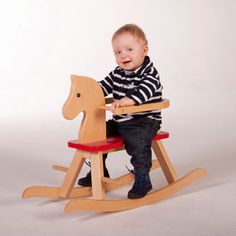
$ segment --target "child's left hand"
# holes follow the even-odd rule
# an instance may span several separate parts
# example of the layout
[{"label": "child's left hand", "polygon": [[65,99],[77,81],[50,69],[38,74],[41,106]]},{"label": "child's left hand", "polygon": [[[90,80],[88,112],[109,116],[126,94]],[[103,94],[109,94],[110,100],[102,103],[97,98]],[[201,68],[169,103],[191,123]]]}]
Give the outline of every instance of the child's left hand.
[{"label": "child's left hand", "polygon": [[111,110],[114,114],[115,109],[119,107],[130,106],[135,105],[135,101],[133,99],[126,97],[123,98],[119,100],[114,101],[111,106]]}]

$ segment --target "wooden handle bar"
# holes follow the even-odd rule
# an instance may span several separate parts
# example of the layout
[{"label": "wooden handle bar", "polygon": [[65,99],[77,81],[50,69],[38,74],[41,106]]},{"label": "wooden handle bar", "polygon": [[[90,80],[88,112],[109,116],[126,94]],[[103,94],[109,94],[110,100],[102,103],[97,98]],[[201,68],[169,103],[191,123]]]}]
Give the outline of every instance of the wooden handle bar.
[{"label": "wooden handle bar", "polygon": [[[169,107],[169,100],[167,99],[163,99],[163,101],[154,103],[140,104],[142,105],[129,106],[116,108],[113,114],[117,115],[131,113],[147,111],[154,110],[160,110]],[[100,109],[111,111],[111,107],[109,106],[101,106]]]}]

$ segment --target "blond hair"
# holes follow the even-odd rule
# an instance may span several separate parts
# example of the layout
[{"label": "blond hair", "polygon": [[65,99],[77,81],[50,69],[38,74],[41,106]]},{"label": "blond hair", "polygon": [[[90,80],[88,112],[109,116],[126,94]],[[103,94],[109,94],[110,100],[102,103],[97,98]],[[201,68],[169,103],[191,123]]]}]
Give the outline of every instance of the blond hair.
[{"label": "blond hair", "polygon": [[112,41],[115,40],[116,37],[124,33],[129,33],[133,36],[140,40],[142,40],[147,46],[148,44],[148,40],[146,38],[144,31],[138,26],[134,24],[126,24],[124,25],[117,30],[115,32],[112,37]]}]

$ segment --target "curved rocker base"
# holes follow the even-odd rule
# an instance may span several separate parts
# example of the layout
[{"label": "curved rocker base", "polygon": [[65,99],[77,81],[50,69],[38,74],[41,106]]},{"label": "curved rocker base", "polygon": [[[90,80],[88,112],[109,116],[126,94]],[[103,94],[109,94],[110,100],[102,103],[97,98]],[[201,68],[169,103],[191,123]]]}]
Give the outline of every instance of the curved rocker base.
[{"label": "curved rocker base", "polygon": [[144,197],[139,199],[131,200],[133,199],[113,200],[105,200],[83,199],[76,199],[69,202],[65,207],[64,212],[70,212],[78,210],[92,211],[101,212],[110,212],[121,211],[131,209],[158,202],[165,199],[181,190],[184,187],[188,185],[195,180],[196,180],[203,176],[207,175],[207,170],[199,168],[194,170],[188,174],[171,184],[156,191],[152,192],[148,194]]},{"label": "curved rocker base", "polygon": [[[23,199],[35,197],[40,197],[55,198],[62,199],[59,197],[61,189],[60,187],[56,187],[38,186],[32,186],[27,188],[26,188],[23,193],[22,196]],[[91,187],[79,187],[77,188],[73,188],[68,198],[85,197],[90,196],[91,194]]]}]

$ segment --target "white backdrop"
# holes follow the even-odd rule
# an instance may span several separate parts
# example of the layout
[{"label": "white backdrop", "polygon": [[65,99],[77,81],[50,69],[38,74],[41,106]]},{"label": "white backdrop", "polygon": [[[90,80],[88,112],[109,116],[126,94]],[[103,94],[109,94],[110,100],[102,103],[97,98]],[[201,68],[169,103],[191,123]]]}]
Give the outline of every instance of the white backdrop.
[{"label": "white backdrop", "polygon": [[[171,102],[171,108],[163,112],[163,129],[170,131],[172,139],[167,144],[170,155],[174,157],[174,162],[182,161],[179,165],[180,171],[199,165],[208,168],[212,181],[223,176],[228,181],[233,181],[235,188],[235,177],[227,177],[225,173],[234,173],[236,130],[235,126],[236,114],[235,108],[236,98],[235,83],[236,73],[235,67],[236,57],[236,2],[232,0],[111,0],[76,0],[0,0],[0,74],[1,84],[0,89],[1,169],[1,181],[9,172],[9,168],[16,168],[15,155],[33,160],[51,162],[50,158],[58,158],[62,161],[64,157],[67,139],[76,138],[80,117],[75,121],[67,121],[62,117],[61,108],[68,95],[70,86],[70,74],[86,75],[100,80],[116,66],[112,51],[110,40],[113,33],[117,28],[126,23],[135,23],[141,26],[146,33],[149,43],[149,54],[159,71],[164,89],[164,97],[169,98]],[[34,162],[26,162],[14,173],[21,176],[23,170],[27,172],[25,165],[34,169]],[[23,183],[19,179],[18,191],[21,191],[25,184],[31,184],[27,178],[34,174],[28,170]],[[8,186],[16,183],[11,180],[1,186]],[[41,150],[41,154],[34,155],[35,150]],[[36,173],[40,176],[40,170]]]},{"label": "white backdrop", "polygon": [[3,127],[10,123],[13,133],[20,125],[26,129],[30,125],[53,122],[50,126],[66,125],[62,128],[68,130],[67,125],[75,125],[77,130],[78,123],[74,124],[65,122],[61,114],[61,108],[69,92],[70,82],[70,74],[87,75],[99,81],[116,66],[111,47],[110,39],[113,33],[117,28],[126,23],[135,23],[141,26],[147,34],[150,48],[149,53],[159,71],[164,89],[164,97],[171,99],[171,108],[163,113],[163,128],[201,148],[206,149],[211,145],[212,151],[221,148],[221,142],[227,139],[227,151],[232,152],[234,147],[233,142],[236,138],[234,121],[236,117],[235,106],[236,97],[235,86],[236,36],[235,17],[236,3],[232,0],[186,1],[182,0],[164,1],[149,0],[145,1],[126,0],[80,1],[51,1],[15,0],[5,1],[1,0],[0,11],[0,66],[1,70],[0,105],[1,109],[0,118]]}]

